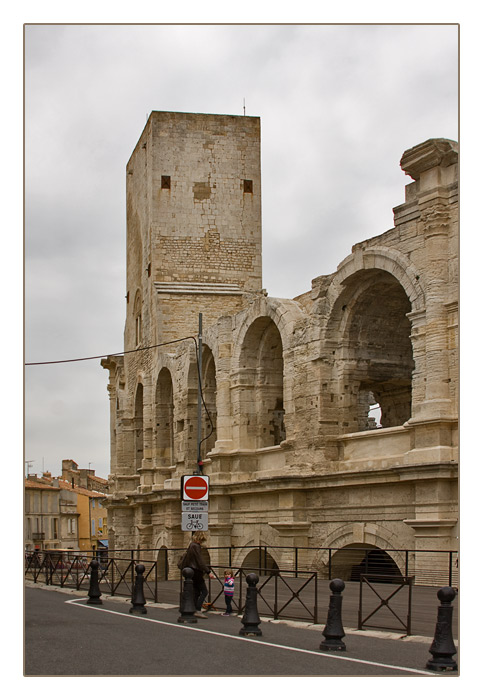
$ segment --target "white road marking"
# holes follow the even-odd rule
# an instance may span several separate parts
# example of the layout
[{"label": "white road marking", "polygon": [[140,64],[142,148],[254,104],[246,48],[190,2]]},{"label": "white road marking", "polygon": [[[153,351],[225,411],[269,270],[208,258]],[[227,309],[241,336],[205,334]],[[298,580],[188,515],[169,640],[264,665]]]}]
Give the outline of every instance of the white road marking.
[{"label": "white road marking", "polygon": [[72,599],[64,602],[68,604],[79,605],[88,609],[126,617],[132,620],[136,620],[158,624],[175,628],[181,630],[183,629],[206,634],[228,638],[234,640],[249,642],[280,649],[345,661],[399,671],[404,671],[420,675],[435,676],[439,674],[427,671],[405,667],[358,659],[346,656],[341,656],[337,654],[302,649],[263,641],[240,636],[236,636],[181,624],[171,623],[167,622],[120,612],[107,609],[100,606],[91,606],[86,604],[85,599]]}]

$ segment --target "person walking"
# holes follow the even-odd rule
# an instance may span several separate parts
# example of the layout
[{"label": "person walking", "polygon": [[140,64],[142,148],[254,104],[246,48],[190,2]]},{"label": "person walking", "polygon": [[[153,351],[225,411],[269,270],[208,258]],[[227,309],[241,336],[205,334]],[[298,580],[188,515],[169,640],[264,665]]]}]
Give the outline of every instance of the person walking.
[{"label": "person walking", "polygon": [[208,590],[204,578],[204,574],[209,574],[210,578],[214,578],[213,572],[211,574],[211,569],[203,560],[201,548],[206,540],[204,533],[200,531],[194,533],[183,560],[182,568],[189,567],[194,570],[193,582],[195,609],[195,616],[201,618],[208,618],[202,611],[202,606],[205,599],[208,594]]},{"label": "person walking", "polygon": [[226,610],[223,614],[225,616],[229,616],[233,613],[232,606],[232,601],[234,593],[234,589],[235,583],[233,575],[233,571],[230,569],[224,570],[224,594],[225,598]]}]

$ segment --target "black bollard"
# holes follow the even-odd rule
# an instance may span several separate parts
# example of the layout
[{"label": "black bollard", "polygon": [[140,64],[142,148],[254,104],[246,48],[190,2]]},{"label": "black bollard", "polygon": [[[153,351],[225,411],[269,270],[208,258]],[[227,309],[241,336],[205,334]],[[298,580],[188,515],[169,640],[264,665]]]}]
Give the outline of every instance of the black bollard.
[{"label": "black bollard", "polygon": [[346,646],[342,639],[345,635],[342,623],[342,596],[341,594],[345,587],[345,582],[337,578],[330,582],[329,586],[332,592],[330,599],[326,625],[322,633],[325,638],[320,644],[320,649],[327,651],[346,651]]},{"label": "black bollard", "polygon": [[87,604],[96,605],[102,605],[101,592],[99,587],[98,572],[99,567],[99,563],[97,559],[93,559],[90,563],[90,583],[89,587]]},{"label": "black bollard", "polygon": [[431,670],[441,672],[458,670],[457,663],[452,657],[456,652],[452,632],[452,617],[453,611],[452,602],[456,595],[455,590],[451,587],[447,586],[438,590],[437,595],[441,603],[438,609],[438,613],[434,639],[429,650],[433,657],[427,662],[426,667]]},{"label": "black bollard", "polygon": [[195,609],[193,582],[194,571],[189,567],[185,567],[182,572],[184,579],[182,592],[180,598],[180,607],[179,609],[180,615],[177,622],[181,623],[197,623],[197,619],[194,615]]},{"label": "black bollard", "polygon": [[252,573],[247,575],[246,580],[248,586],[247,588],[245,610],[242,619],[243,627],[239,630],[239,635],[246,636],[262,636],[262,632],[258,627],[261,621],[258,614],[257,601],[258,592],[256,586],[260,578],[256,574]]},{"label": "black bollard", "polygon": [[143,590],[144,577],[143,576],[145,570],[145,566],[139,563],[135,568],[136,574],[131,603],[132,601],[132,606],[129,611],[132,614],[148,614],[145,605],[146,601]]}]

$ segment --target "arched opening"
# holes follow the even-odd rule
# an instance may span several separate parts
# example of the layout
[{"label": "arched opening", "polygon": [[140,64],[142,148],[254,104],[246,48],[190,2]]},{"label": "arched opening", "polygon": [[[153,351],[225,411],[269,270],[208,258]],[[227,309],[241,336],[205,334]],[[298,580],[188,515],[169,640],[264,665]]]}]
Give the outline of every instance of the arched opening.
[{"label": "arched opening", "polygon": [[[201,413],[201,458],[205,458],[208,452],[212,450],[216,441],[216,424],[217,420],[216,403],[216,369],[213,355],[211,349],[203,344],[202,353],[201,381],[203,398]],[[188,375],[188,392],[187,396],[188,408],[187,443],[188,461],[196,463],[198,447],[197,443],[198,431],[198,388],[199,382],[197,361],[191,363]]]},{"label": "arched opening", "polygon": [[[356,432],[381,427],[385,428],[401,425],[411,417],[412,379],[414,364],[411,337],[411,324],[407,315],[411,310],[411,305],[404,289],[394,276],[384,270],[362,270],[349,277],[345,283],[346,287],[335,309],[331,322],[331,338],[338,336],[338,349],[336,353],[337,393],[340,408],[339,421],[341,432]],[[340,338],[341,327],[343,334]]]},{"label": "arched opening", "polygon": [[260,317],[251,324],[244,338],[240,355],[240,381],[243,386],[243,394],[240,415],[240,433],[244,447],[255,449],[278,445],[285,439],[283,380],[283,349],[280,333],[274,322],[268,317]]},{"label": "arched opening", "polygon": [[203,344],[202,355],[202,387],[204,403],[202,411],[202,454],[206,455],[209,452],[214,448],[216,440],[216,426],[217,422],[216,401],[216,371],[214,358],[210,348]]},{"label": "arched opening", "polygon": [[144,449],[143,434],[143,385],[139,384],[136,391],[135,401],[134,424],[134,456],[135,470],[141,469]]},{"label": "arched opening", "polygon": [[135,347],[139,347],[142,342],[142,304],[140,291],[138,290],[136,294],[133,306],[134,326],[134,341]]},{"label": "arched opening", "polygon": [[162,546],[159,550],[157,558],[157,577],[158,581],[168,581],[169,571],[168,551],[166,547]]},{"label": "arched opening", "polygon": [[262,575],[267,576],[274,572],[279,570],[279,566],[271,555],[267,550],[266,547],[258,547],[253,549],[245,556],[241,567],[247,575],[251,570],[258,575]]},{"label": "arched opening", "polygon": [[155,401],[155,441],[156,455],[159,466],[171,466],[174,462],[174,442],[173,409],[173,387],[171,375],[167,368],[163,368],[159,374],[156,386]]},{"label": "arched opening", "polygon": [[340,578],[346,581],[359,581],[362,573],[371,581],[389,583],[401,580],[401,572],[393,558],[386,552],[379,548],[365,544],[356,543],[344,547],[332,554],[331,561],[331,578]]}]

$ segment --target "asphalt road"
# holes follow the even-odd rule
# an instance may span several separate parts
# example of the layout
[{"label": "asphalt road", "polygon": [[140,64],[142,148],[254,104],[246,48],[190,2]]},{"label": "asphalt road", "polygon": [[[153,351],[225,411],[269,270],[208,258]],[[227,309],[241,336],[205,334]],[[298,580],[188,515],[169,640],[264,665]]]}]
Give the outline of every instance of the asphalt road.
[{"label": "asphalt road", "polygon": [[430,656],[427,641],[384,639],[372,636],[349,634],[344,638],[347,648],[345,652],[320,652],[321,627],[294,626],[283,623],[261,622],[262,637],[246,637],[239,636],[241,621],[239,617],[224,617],[217,613],[209,613],[207,619],[201,619],[195,624],[178,624],[178,609],[147,605],[147,615],[137,616],[129,614],[130,603],[119,599],[104,599],[101,606],[87,605],[85,596],[51,588],[25,587],[25,676],[324,676],[411,676],[432,675],[425,667]]}]

